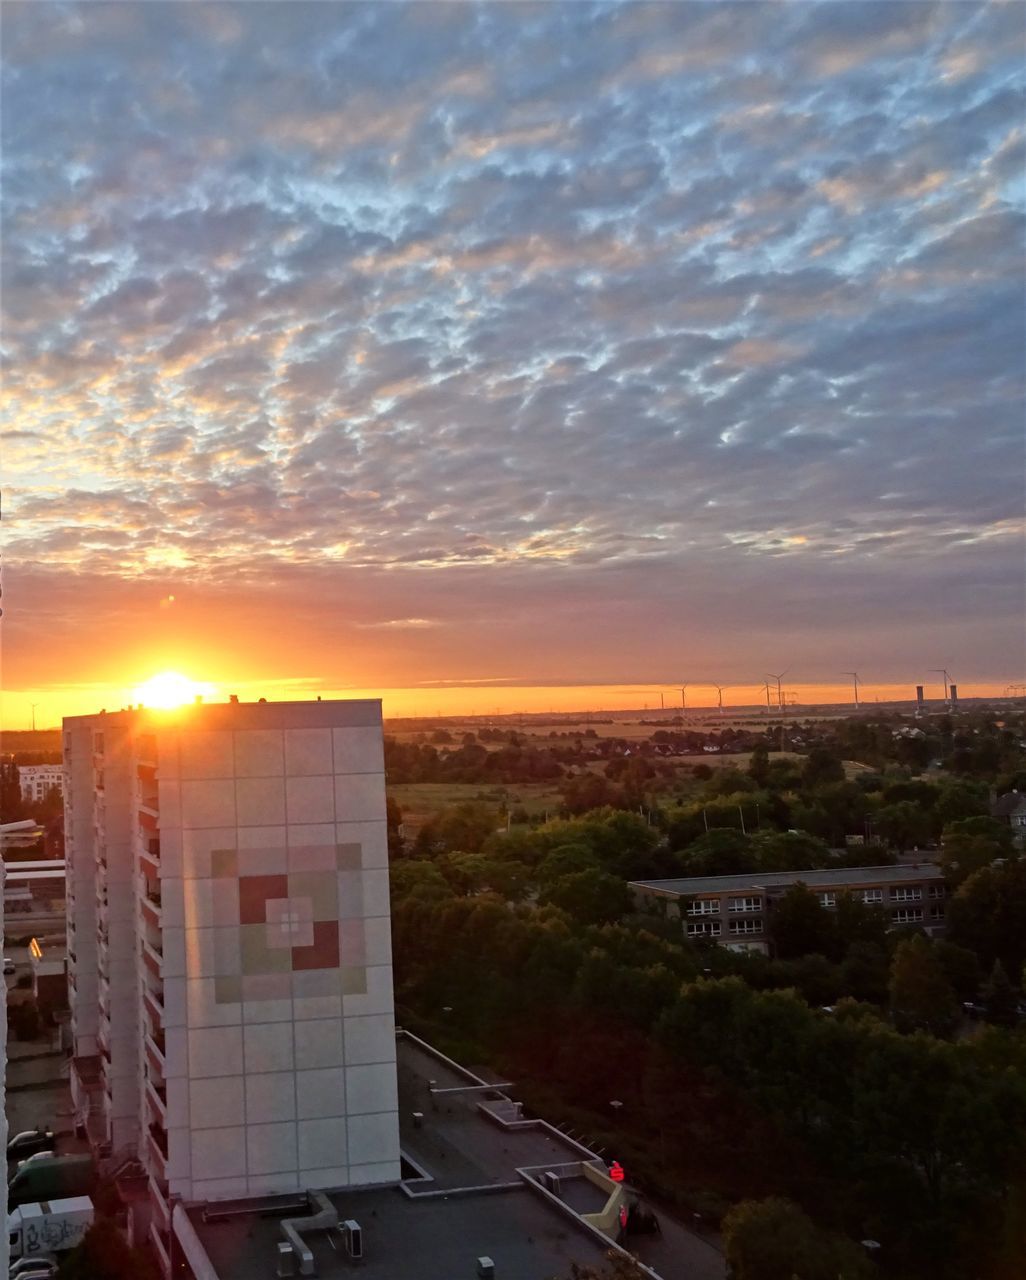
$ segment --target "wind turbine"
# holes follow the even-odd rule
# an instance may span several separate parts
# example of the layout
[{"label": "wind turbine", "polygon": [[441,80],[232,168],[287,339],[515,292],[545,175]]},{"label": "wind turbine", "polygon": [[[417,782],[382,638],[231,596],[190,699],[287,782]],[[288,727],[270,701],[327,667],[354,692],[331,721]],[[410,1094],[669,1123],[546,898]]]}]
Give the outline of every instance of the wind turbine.
[{"label": "wind turbine", "polygon": [[949,698],[949,675],[946,669],[942,668],[938,669],[929,669],[933,673],[937,673],[942,674],[943,678],[944,696],[944,701],[947,702]]},{"label": "wind turbine", "polygon": [[778,674],[772,673],[767,673],[769,678],[776,680],[777,686],[777,703],[779,709],[784,706],[781,688],[781,683],[782,677],[788,673],[789,668],[783,672]]},{"label": "wind turbine", "polygon": [[857,672],[853,671],[847,671],[842,673],[853,677],[854,687],[854,693],[855,709],[858,710],[860,705],[859,700],[859,678]]},{"label": "wind turbine", "polygon": [[717,689],[718,695],[718,706],[720,714],[723,715],[723,698],[722,696],[724,688],[730,688],[725,686],[720,686],[717,684],[713,684],[713,687]]},{"label": "wind turbine", "polygon": [[769,680],[768,677],[764,680],[764,687],[766,695],[767,708],[768,712],[771,708],[771,697]]},{"label": "wind turbine", "polygon": [[685,691],[688,686],[685,684],[681,686],[682,706],[682,712],[686,712],[686,700]]}]

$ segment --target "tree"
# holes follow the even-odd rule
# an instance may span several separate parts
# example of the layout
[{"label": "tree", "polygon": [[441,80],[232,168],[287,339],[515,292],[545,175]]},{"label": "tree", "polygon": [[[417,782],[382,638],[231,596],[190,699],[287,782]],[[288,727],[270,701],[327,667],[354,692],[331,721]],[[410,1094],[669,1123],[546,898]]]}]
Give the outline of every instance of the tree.
[{"label": "tree", "polygon": [[803,883],[799,882],[787,890],[773,907],[769,922],[769,929],[777,957],[784,959],[815,953],[828,956],[834,951],[834,928],[830,913],[823,907],[814,893]]},{"label": "tree", "polygon": [[874,1275],[874,1270],[866,1257],[855,1243],[843,1237],[818,1229],[800,1208],[784,1199],[774,1197],[761,1201],[743,1201],[727,1214],[723,1226],[726,1258],[734,1280],[841,1280],[866,1280]]},{"label": "tree", "polygon": [[769,752],[767,747],[764,743],[760,743],[754,748],[749,762],[748,771],[750,777],[754,779],[760,787],[766,784],[769,772]]},{"label": "tree", "polygon": [[955,1028],[959,1015],[959,1006],[956,994],[930,942],[921,934],[898,944],[892,963],[889,987],[891,1012],[896,1026],[903,1032],[922,1030],[937,1036],[947,1036]]},{"label": "tree", "polygon": [[1006,973],[1020,973],[1026,958],[1026,860],[1020,858],[984,868],[970,875],[947,904],[948,939],[973,950],[987,970],[1000,958]]},{"label": "tree", "polygon": [[983,995],[987,1021],[996,1025],[1010,1027],[1017,1023],[1017,998],[1016,993],[1000,960],[996,960],[984,990]]},{"label": "tree", "polygon": [[87,1231],[81,1243],[67,1254],[61,1265],[58,1273],[60,1280],[158,1280],[156,1271],[145,1254],[129,1245],[112,1221],[99,1218]]},{"label": "tree", "polygon": [[915,802],[902,801],[879,809],[874,819],[876,828],[892,846],[901,852],[913,845],[925,844],[929,837],[929,819]]},{"label": "tree", "polygon": [[826,784],[843,782],[845,778],[843,764],[832,751],[823,747],[813,747],[808,756],[803,767],[801,780],[803,789],[810,790]]},{"label": "tree", "polygon": [[595,868],[568,874],[546,886],[539,896],[539,903],[557,906],[581,923],[598,924],[619,919],[630,912],[633,906],[633,899],[624,881]]},{"label": "tree", "polygon": [[710,876],[740,874],[757,869],[751,839],[737,831],[726,828],[713,828],[688,846],[684,855],[684,874],[688,876]]},{"label": "tree", "polygon": [[803,831],[762,832],[753,838],[753,849],[761,871],[807,870],[827,866],[831,860],[829,848],[824,841]]},{"label": "tree", "polygon": [[975,872],[989,866],[996,860],[1004,856],[1006,851],[1001,844],[987,836],[952,831],[948,827],[943,836],[940,862],[946,879],[951,886],[956,887]]}]

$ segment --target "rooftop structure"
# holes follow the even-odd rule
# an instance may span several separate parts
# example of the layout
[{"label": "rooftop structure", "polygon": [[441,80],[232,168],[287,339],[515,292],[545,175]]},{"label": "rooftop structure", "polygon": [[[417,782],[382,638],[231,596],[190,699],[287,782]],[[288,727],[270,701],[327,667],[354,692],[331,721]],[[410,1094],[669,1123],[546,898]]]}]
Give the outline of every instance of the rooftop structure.
[{"label": "rooftop structure", "polygon": [[913,925],[925,928],[928,933],[941,933],[944,927],[946,888],[941,868],[931,863],[875,867],[840,867],[816,870],[753,873],[631,882],[630,886],[642,907],[661,903],[668,916],[680,920],[687,938],[714,942],[734,950],[752,950],[768,955],[770,948],[769,919],[776,901],[792,886],[801,883],[816,893],[824,908],[835,909],[838,895],[848,891],[869,905],[888,910],[893,926]]},{"label": "rooftop structure", "polygon": [[198,704],[173,713],[132,710],[64,720],[69,985],[74,1051],[71,1081],[77,1121],[85,1126],[97,1155],[115,1164],[132,1157],[146,1169],[150,1195],[132,1208],[134,1236],[147,1236],[169,1275],[172,1199],[203,1202],[394,1182],[400,1177],[381,713],[379,701],[325,702]]},{"label": "rooftop structure", "polygon": [[[370,1280],[475,1280],[479,1258],[491,1259],[496,1278],[539,1280],[569,1276],[572,1264],[600,1266],[621,1235],[620,1211],[636,1198],[628,1187],[613,1181],[601,1156],[542,1121],[524,1119],[503,1082],[487,1082],[458,1066],[412,1035],[398,1033],[398,1078],[404,1172],[399,1186],[328,1192],[328,1214],[318,1213],[319,1227],[303,1207],[252,1205],[182,1207],[174,1211],[174,1245],[195,1271],[222,1280],[244,1280],[273,1273],[280,1245],[288,1243],[286,1223],[295,1222],[317,1276],[342,1277],[350,1272],[344,1223],[358,1223],[362,1248],[360,1272]],[[654,1277],[686,1274],[690,1280],[723,1280],[724,1259],[711,1245],[667,1221],[662,1237],[629,1237],[625,1243]],[[673,1268],[663,1269],[663,1256],[673,1258]]]}]

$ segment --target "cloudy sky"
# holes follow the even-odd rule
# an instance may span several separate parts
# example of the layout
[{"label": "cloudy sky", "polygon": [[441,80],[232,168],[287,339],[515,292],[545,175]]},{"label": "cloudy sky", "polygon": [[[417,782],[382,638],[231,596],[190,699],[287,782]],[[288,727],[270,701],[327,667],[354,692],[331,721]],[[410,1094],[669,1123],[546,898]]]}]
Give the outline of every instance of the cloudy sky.
[{"label": "cloudy sky", "polygon": [[3,6],[3,287],[6,681],[14,708],[59,694],[70,709],[167,666],[248,688],[500,688],[490,701],[517,704],[505,686],[660,685],[708,680],[748,687],[788,665],[795,686],[837,683],[854,667],[868,684],[916,683],[946,665],[965,690],[1023,679],[1023,6],[1018,3],[628,4],[32,3]]}]

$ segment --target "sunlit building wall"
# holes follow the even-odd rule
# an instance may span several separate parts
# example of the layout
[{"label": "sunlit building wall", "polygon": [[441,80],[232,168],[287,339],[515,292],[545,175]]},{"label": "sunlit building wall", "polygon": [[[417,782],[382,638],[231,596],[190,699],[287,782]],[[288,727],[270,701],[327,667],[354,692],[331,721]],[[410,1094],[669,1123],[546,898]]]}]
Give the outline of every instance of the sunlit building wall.
[{"label": "sunlit building wall", "polygon": [[[381,712],[377,701],[195,705],[173,714],[134,710],[66,720],[67,826],[75,1105],[98,1149],[112,1154],[130,1144],[147,1171],[150,1189],[150,1238],[167,1267],[171,1200],[201,1201],[395,1181],[400,1177]],[[86,983],[87,964],[100,974],[95,992]]]}]

